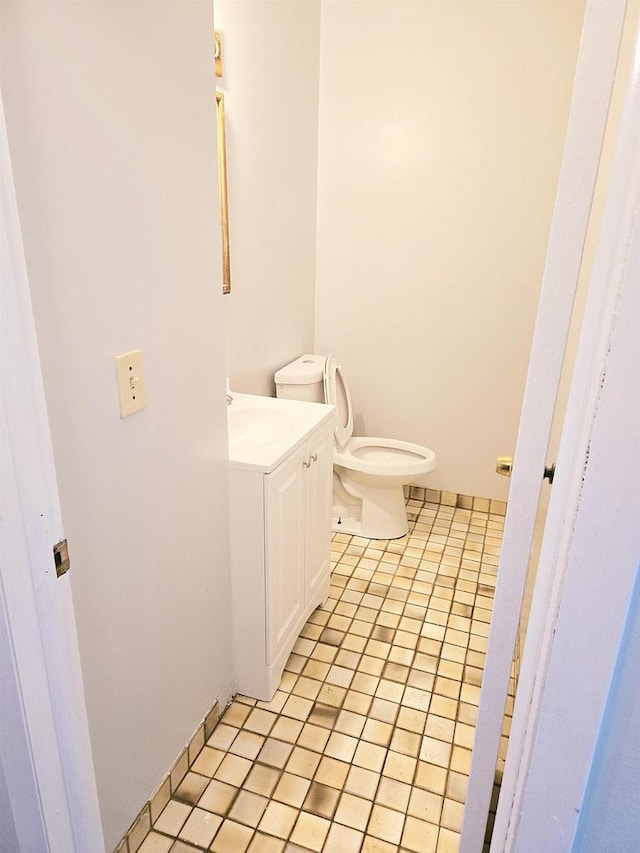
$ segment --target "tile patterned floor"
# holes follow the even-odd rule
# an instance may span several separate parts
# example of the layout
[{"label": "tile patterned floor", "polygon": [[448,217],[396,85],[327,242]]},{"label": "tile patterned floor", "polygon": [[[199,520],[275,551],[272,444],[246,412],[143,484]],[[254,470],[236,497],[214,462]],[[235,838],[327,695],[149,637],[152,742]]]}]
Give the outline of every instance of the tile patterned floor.
[{"label": "tile patterned floor", "polygon": [[206,850],[218,853],[324,851],[331,853],[452,853],[457,852],[504,518],[500,515],[409,500],[410,532],[404,539],[382,542],[335,534],[332,544],[331,594],[325,606],[312,614],[295,646],[274,699],[268,704],[237,695],[141,847],[139,853],[191,853]]}]

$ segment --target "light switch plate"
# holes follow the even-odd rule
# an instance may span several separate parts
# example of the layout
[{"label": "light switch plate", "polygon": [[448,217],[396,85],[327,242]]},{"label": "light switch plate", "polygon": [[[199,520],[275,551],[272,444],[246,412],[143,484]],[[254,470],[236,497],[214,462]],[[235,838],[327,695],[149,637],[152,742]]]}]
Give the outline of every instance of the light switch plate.
[{"label": "light switch plate", "polygon": [[145,407],[146,403],[146,387],[143,367],[142,350],[136,350],[115,357],[118,391],[121,417],[124,418]]}]

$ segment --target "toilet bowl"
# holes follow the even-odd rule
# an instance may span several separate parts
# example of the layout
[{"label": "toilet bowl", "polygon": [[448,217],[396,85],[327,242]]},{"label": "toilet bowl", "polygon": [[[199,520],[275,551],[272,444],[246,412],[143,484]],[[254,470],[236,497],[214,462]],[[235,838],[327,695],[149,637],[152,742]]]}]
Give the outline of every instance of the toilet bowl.
[{"label": "toilet bowl", "polygon": [[436,467],[436,454],[427,447],[389,438],[353,436],[353,415],[350,392],[343,371],[334,356],[304,355],[275,373],[276,396],[330,403],[336,406],[337,424],[335,428],[333,508],[332,530],[374,539],[391,539],[401,537],[409,531],[403,487],[419,480]]}]

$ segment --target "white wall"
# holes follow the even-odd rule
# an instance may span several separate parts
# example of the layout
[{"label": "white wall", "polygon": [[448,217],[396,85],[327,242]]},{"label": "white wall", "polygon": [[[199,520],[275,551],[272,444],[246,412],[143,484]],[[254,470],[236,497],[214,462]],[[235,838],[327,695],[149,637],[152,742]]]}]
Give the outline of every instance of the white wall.
[{"label": "white wall", "polygon": [[509,484],[494,474],[496,456],[513,452],[569,104],[584,4],[517,0],[513,2],[326,2],[322,7],[317,275],[315,351],[334,351],[348,371],[359,431],[428,444],[439,456],[439,470],[429,477],[430,484],[466,494],[504,498]]},{"label": "white wall", "polygon": [[[93,2],[3,3],[1,23],[2,87],[64,517],[72,561],[71,573],[92,742],[107,848],[113,847],[216,698],[224,705],[231,689],[223,322],[216,175],[211,3],[204,2]],[[144,349],[149,407],[124,421],[119,418],[113,356],[137,347]]]},{"label": "white wall", "polygon": [[224,76],[217,85],[225,91],[227,141],[232,291],[224,300],[227,317],[227,368],[234,390],[270,395],[274,393],[273,376],[276,369],[313,347],[314,305],[320,0],[215,0],[216,27],[223,37]]}]

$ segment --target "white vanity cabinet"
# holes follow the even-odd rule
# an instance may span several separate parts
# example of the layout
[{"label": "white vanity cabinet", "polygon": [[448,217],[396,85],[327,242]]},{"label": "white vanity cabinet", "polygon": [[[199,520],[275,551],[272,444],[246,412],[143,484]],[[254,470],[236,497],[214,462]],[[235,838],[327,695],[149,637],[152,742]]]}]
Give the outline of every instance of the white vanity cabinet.
[{"label": "white vanity cabinet", "polygon": [[329,407],[303,403],[316,409],[315,416],[320,419],[275,465],[252,466],[231,459],[229,483],[235,686],[237,692],[268,701],[277,688],[286,662],[299,633],[309,616],[328,596],[330,567],[330,537],[333,437],[333,410]]}]

